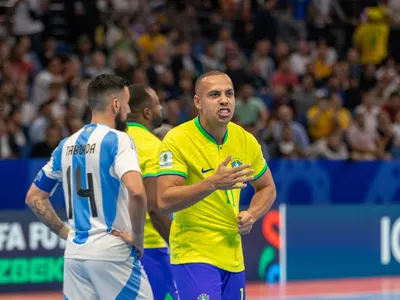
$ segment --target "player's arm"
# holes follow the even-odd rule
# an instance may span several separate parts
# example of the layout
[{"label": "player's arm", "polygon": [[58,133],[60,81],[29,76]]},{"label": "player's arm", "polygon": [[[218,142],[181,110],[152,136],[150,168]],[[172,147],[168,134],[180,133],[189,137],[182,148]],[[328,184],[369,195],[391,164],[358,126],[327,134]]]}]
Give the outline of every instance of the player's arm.
[{"label": "player's arm", "polygon": [[115,172],[127,189],[129,198],[128,207],[130,219],[131,221],[132,231],[128,233],[117,232],[113,231],[114,235],[119,236],[126,242],[131,244],[139,251],[139,257],[143,254],[144,232],[144,228],[147,202],[136,150],[132,140],[127,134],[124,133],[119,135],[119,137],[116,141],[117,144],[115,148],[118,152],[113,155],[115,155],[114,166]]},{"label": "player's arm", "polygon": [[63,239],[67,238],[70,229],[65,225],[56,213],[50,202],[49,197],[55,190],[62,178],[61,167],[60,163],[61,157],[62,146],[58,146],[54,151],[49,161],[39,172],[27,193],[25,202],[31,209],[41,222],[45,224],[49,229]]},{"label": "player's arm", "polygon": [[238,232],[241,234],[246,234],[250,232],[255,221],[266,214],[271,207],[276,197],[276,189],[271,172],[264,158],[259,144],[253,136],[249,136],[250,149],[252,149],[252,166],[255,170],[254,180],[250,182],[255,190],[255,193],[252,199],[248,210],[240,212],[238,216]]},{"label": "player's arm", "polygon": [[56,213],[53,207],[50,202],[49,197],[49,193],[44,191],[39,188],[33,183],[30,188],[27,194],[26,199],[26,203],[31,209],[42,223],[43,223],[53,232],[63,239],[67,238],[69,232],[69,228],[65,225]]},{"label": "player's arm", "polygon": [[131,170],[125,173],[122,177],[122,182],[126,187],[128,191],[129,198],[128,207],[130,219],[132,227],[132,244],[139,249],[143,249],[144,229],[146,210],[146,195],[140,172]]},{"label": "player's arm", "polygon": [[251,183],[255,190],[255,193],[252,199],[249,207],[247,211],[243,211],[239,213],[238,218],[238,232],[241,234],[247,234],[251,231],[253,223],[261,217],[265,215],[269,210],[274,202],[276,197],[276,190],[274,182],[272,176],[271,172],[268,168],[263,175],[257,179],[251,182]]},{"label": "player's arm", "polygon": [[246,164],[233,169],[227,167],[232,157],[228,156],[219,166],[216,172],[208,178],[191,185],[185,185],[185,177],[174,175],[165,175],[158,178],[158,203],[162,211],[173,213],[187,208],[195,204],[208,196],[216,190],[222,190],[241,189],[247,186],[242,183],[253,179],[253,177],[248,175],[253,174],[254,170],[249,170],[250,165]]},{"label": "player's arm", "polygon": [[257,220],[268,212],[275,200],[276,196],[276,189],[272,175],[270,169],[267,169],[265,173],[259,178],[251,183],[254,189],[255,189],[255,193],[251,201],[248,211],[253,217],[256,221]]},{"label": "player's arm", "polygon": [[169,214],[163,213],[160,210],[157,203],[157,177],[144,177],[144,180],[143,180],[147,198],[147,210],[149,214],[152,223],[154,227],[159,233],[166,242],[169,243],[169,236],[171,224],[172,220]]},{"label": "player's arm", "polygon": [[185,185],[185,178],[177,175],[164,175],[157,178],[158,191],[158,204],[162,212],[173,213],[185,209],[197,203],[209,195],[216,190],[212,183],[209,179],[206,179],[191,185]]}]

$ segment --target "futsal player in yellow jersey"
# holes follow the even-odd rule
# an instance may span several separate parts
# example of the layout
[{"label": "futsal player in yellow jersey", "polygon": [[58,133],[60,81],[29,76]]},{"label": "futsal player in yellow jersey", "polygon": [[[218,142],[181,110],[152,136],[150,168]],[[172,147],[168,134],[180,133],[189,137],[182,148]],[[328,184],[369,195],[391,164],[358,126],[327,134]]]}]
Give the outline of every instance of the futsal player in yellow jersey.
[{"label": "futsal player in yellow jersey", "polygon": [[146,220],[144,234],[144,254],[141,260],[150,282],[155,300],[178,299],[176,288],[172,275],[168,250],[166,241],[168,241],[171,223],[170,215],[159,212],[157,205],[157,184],[158,160],[158,149],[161,141],[150,131],[162,125],[162,117],[161,108],[158,97],[155,91],[142,85],[132,85],[129,87],[130,99],[129,103],[131,112],[128,116],[128,127],[127,132],[135,142],[138,155],[147,197],[148,212],[146,216]]},{"label": "futsal player in yellow jersey", "polygon": [[[226,74],[219,71],[211,71],[200,76],[196,83],[194,103],[199,112],[199,117],[170,130],[161,144],[159,159],[160,170],[158,180],[158,204],[161,210],[174,213],[170,236],[170,247],[172,268],[181,300],[188,300],[241,300],[245,299],[245,283],[244,264],[241,241],[241,235],[249,233],[254,222],[269,210],[276,197],[276,191],[272,175],[262,154],[260,145],[252,135],[236,124],[230,123],[235,110],[235,100],[232,82]],[[246,186],[246,182],[250,182],[255,190],[255,194],[247,211],[239,211],[239,202],[240,190]]]}]

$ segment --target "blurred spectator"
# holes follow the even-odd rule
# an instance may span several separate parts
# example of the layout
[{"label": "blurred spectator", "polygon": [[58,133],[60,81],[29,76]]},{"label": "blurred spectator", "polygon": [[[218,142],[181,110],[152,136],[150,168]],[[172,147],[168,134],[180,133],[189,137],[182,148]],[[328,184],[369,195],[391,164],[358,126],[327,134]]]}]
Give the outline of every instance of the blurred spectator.
[{"label": "blurred spectator", "polygon": [[114,71],[107,67],[106,66],[106,59],[104,54],[100,51],[97,51],[93,53],[91,58],[91,62],[86,71],[86,75],[93,78],[101,74],[114,74]]},{"label": "blurred spectator", "polygon": [[296,87],[292,96],[294,100],[295,105],[297,114],[296,119],[301,122],[305,123],[306,116],[308,109],[316,103],[315,93],[316,95],[314,79],[311,75],[305,75],[301,80],[301,84]]},{"label": "blurred spectator", "polygon": [[258,124],[248,124],[244,126],[244,129],[251,133],[257,140],[261,147],[261,150],[265,159],[267,159],[270,157],[270,153],[269,152],[268,147],[264,140],[261,139],[259,133],[259,127],[256,125]]},{"label": "blurred spectator", "polygon": [[377,159],[391,159],[391,151],[394,144],[394,138],[391,121],[389,116],[387,112],[381,112],[378,117],[377,136]]},{"label": "blurred spectator", "polygon": [[45,132],[51,123],[53,119],[52,116],[52,101],[48,101],[48,102],[43,103],[39,108],[37,117],[34,119],[29,129],[29,137],[32,144],[34,144],[42,142],[45,140]]},{"label": "blurred spectator", "polygon": [[270,56],[269,57],[271,50],[271,44],[269,40],[264,40],[257,41],[254,51],[252,55],[252,59],[253,61],[257,61],[258,66],[260,70],[259,75],[266,81],[271,78],[273,72],[275,68],[274,62]]},{"label": "blurred spectator", "polygon": [[281,138],[277,141],[278,145],[277,144],[278,157],[286,159],[294,159],[299,158],[302,156],[302,152],[301,145],[298,144],[294,138],[292,128],[289,126],[283,126],[282,130],[282,134]]},{"label": "blurred spectator", "polygon": [[400,93],[396,92],[392,93],[387,103],[382,106],[382,109],[388,113],[392,121],[395,121],[397,115],[400,110]]},{"label": "blurred spectator", "polygon": [[56,126],[48,126],[50,127],[46,128],[45,135],[45,140],[34,145],[34,146],[31,153],[31,157],[35,158],[36,157],[46,157],[46,158],[50,157],[52,153],[57,146],[61,139],[60,140],[61,134],[60,129]]},{"label": "blurred spectator", "polygon": [[273,43],[275,43],[277,36],[277,23],[275,19],[272,14],[274,7],[276,4],[276,0],[267,0],[264,2],[264,6],[258,6],[255,12],[254,17],[253,26],[254,24],[254,34],[255,40],[259,40],[266,39],[270,40]]},{"label": "blurred spectator", "polygon": [[355,115],[353,124],[349,128],[347,135],[351,150],[351,158],[355,160],[371,160],[376,159],[376,151],[377,149],[376,144],[377,136],[376,131],[372,131],[367,129],[365,121],[365,116],[360,112],[356,112]]},{"label": "blurred spectator", "polygon": [[377,127],[378,120],[378,116],[380,112],[380,107],[374,104],[373,95],[372,93],[365,92],[362,98],[362,104],[361,104],[355,108],[355,114],[360,113],[364,115],[364,120],[366,129],[369,131],[374,131]]},{"label": "blurred spectator", "polygon": [[287,58],[283,58],[285,59],[282,59],[279,65],[279,69],[273,73],[271,83],[272,87],[275,87],[279,85],[284,85],[293,87],[293,86],[297,85],[298,81],[298,76],[292,71],[289,60]]},{"label": "blurred spectator", "polygon": [[274,136],[277,141],[282,140],[283,136],[283,128],[288,127],[291,129],[291,134],[293,139],[298,146],[303,152],[309,145],[309,139],[307,134],[303,126],[299,123],[293,120],[293,113],[290,107],[286,105],[279,106],[278,115],[279,121],[274,126]]},{"label": "blurred spectator", "polygon": [[268,113],[267,109],[260,98],[254,96],[254,90],[252,86],[248,84],[241,85],[240,91],[236,99],[235,113],[235,117],[240,125],[256,124],[257,128],[261,128],[264,127],[267,121]]},{"label": "blurred spectator", "polygon": [[160,27],[155,20],[150,20],[150,23],[148,24],[148,28],[147,32],[140,37],[138,41],[138,44],[144,56],[143,58],[145,58],[151,54],[154,53],[155,49],[167,46],[167,42],[166,37],[162,34],[160,32]]},{"label": "blurred spectator", "polygon": [[332,73],[332,63],[329,59],[328,54],[328,50],[329,50],[326,44],[321,43],[318,49],[316,54],[315,67],[314,73],[317,80],[322,81],[327,79]]},{"label": "blurred spectator", "polygon": [[[267,91],[267,81],[264,77],[265,73],[263,76],[261,65],[262,65],[262,61],[255,60],[250,63],[248,74],[249,72],[249,76],[248,80],[255,89],[261,93],[259,94],[265,94]],[[268,77],[271,74],[267,74]]]},{"label": "blurred spectator", "polygon": [[109,64],[112,65],[115,73],[115,75],[119,76],[127,80],[130,80],[133,72],[134,72],[134,67],[132,63],[129,60],[128,54],[124,51],[122,50],[118,50],[120,51],[116,51],[113,55],[113,62]]},{"label": "blurred spectator", "polygon": [[34,49],[39,52],[41,48],[40,45],[40,36],[44,29],[44,26],[39,17],[43,14],[45,7],[41,5],[47,1],[31,0],[19,0],[15,1],[14,12],[12,20],[12,32],[16,37],[29,36],[32,40]]},{"label": "blurred spectator", "polygon": [[392,128],[394,140],[394,144],[393,148],[392,153],[394,159],[400,159],[400,112],[398,112],[396,116],[395,122],[393,124]]},{"label": "blurred spectator", "polygon": [[[400,159],[399,121],[400,101],[400,69],[398,32],[399,28],[399,1],[286,0],[246,1],[152,1],[145,2],[124,0],[18,0],[9,2],[9,15],[5,17],[9,27],[0,26],[0,119],[5,129],[1,133],[0,150],[2,157],[27,157],[31,149],[41,143],[46,145],[46,132],[49,126],[59,127],[59,139],[76,132],[81,126],[91,121],[91,112],[87,104],[87,85],[90,78],[102,73],[114,73],[133,82],[151,86],[158,92],[167,126],[175,126],[196,116],[197,110],[193,104],[194,82],[202,72],[217,69],[224,71],[231,77],[237,96],[237,104],[234,121],[243,124],[260,142],[270,157],[345,159],[346,155],[343,133],[351,148],[349,156],[358,159]],[[314,143],[308,147],[308,137]],[[353,112],[356,120],[351,121]]]},{"label": "blurred spectator", "polygon": [[361,63],[366,64],[370,63],[379,64],[387,55],[387,44],[389,36],[389,27],[385,19],[384,13],[381,8],[376,7],[374,8],[367,8],[366,11],[367,18],[367,22],[359,25],[356,29],[354,36],[354,44],[359,50],[361,54]]},{"label": "blurred spectator", "polygon": [[202,64],[203,71],[206,72],[210,71],[215,69],[224,70],[224,66],[221,62],[217,57],[215,53],[215,48],[214,44],[208,44],[205,48],[204,53],[199,56],[199,59]]},{"label": "blurred spectator", "polygon": [[7,128],[6,123],[3,119],[0,118],[0,158],[3,159],[13,158],[14,157],[13,154],[10,144],[9,136]]},{"label": "blurred spectator", "polygon": [[308,25],[309,37],[312,40],[318,40],[322,36],[331,41],[333,40],[332,29],[333,21],[332,17],[334,14],[338,16],[341,20],[341,21],[345,21],[345,15],[340,6],[337,0],[327,0],[323,1],[317,0],[311,0],[311,5],[309,6],[309,10],[311,21]]},{"label": "blurred spectator", "polygon": [[165,72],[170,69],[169,68],[170,64],[170,59],[168,55],[167,49],[164,47],[160,48],[157,48],[153,51],[151,56],[152,60],[152,64],[150,65],[146,71],[148,80],[150,85],[153,86],[157,86],[158,82],[158,75]]},{"label": "blurred spectator", "polygon": [[350,72],[350,76],[353,78],[359,78],[362,73],[362,67],[360,63],[359,53],[358,52],[355,48],[352,48],[348,50],[347,55],[347,61],[349,64]]},{"label": "blurred spectator", "polygon": [[308,111],[307,116],[310,134],[312,139],[316,140],[320,138],[327,137],[336,130],[346,130],[350,124],[351,118],[350,114],[348,110],[342,107],[340,97],[334,94],[330,100],[324,91],[319,91],[317,94],[318,101],[316,105],[312,106]]},{"label": "blurred spectator", "polygon": [[361,104],[361,91],[359,83],[359,79],[355,77],[350,77],[347,85],[344,91],[344,100],[345,98],[344,106],[352,112],[357,106]]},{"label": "blurred spectator", "polygon": [[306,66],[312,61],[312,57],[310,51],[309,45],[308,45],[307,41],[301,39],[298,43],[297,47],[297,51],[290,55],[290,65],[292,70],[296,73],[300,75],[304,75],[306,71]]},{"label": "blurred spectator", "polygon": [[202,72],[202,67],[201,63],[198,59],[191,55],[191,50],[190,45],[188,41],[184,41],[179,45],[177,54],[173,57],[171,63],[171,67],[176,83],[180,82],[179,81],[180,75],[182,71],[186,71],[190,73],[193,79],[199,77]]},{"label": "blurred spectator", "polygon": [[[33,90],[32,101],[34,105],[38,107],[42,104],[49,100],[54,100],[58,104],[63,104],[68,100],[68,95],[66,89],[64,85],[64,79],[62,75],[62,63],[59,57],[53,57],[48,60],[45,69],[38,74],[35,78],[33,85]],[[49,90],[50,85],[54,89],[58,88],[58,92],[57,95],[50,95]]]},{"label": "blurred spectator", "polygon": [[308,156],[311,158],[333,160],[348,160],[349,156],[348,150],[343,138],[343,133],[339,130],[337,130],[326,138],[320,139],[313,143],[311,147],[308,150]]},{"label": "blurred spectator", "polygon": [[400,46],[399,42],[400,38],[400,2],[396,0],[388,0],[387,6],[387,10],[386,10],[388,14],[390,25],[390,35],[389,42],[392,56],[397,58],[397,61],[399,61],[400,55]]},{"label": "blurred spectator", "polygon": [[11,112],[10,116],[7,121],[7,127],[9,140],[9,144],[14,157],[19,157],[24,154],[24,152],[26,149],[27,141],[22,124],[22,115],[20,111],[14,110],[16,111]]}]

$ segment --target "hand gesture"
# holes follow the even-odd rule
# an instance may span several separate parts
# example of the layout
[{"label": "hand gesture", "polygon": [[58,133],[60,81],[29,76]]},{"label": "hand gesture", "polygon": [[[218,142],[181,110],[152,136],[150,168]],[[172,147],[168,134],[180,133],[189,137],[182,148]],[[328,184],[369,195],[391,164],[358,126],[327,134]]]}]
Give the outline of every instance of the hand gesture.
[{"label": "hand gesture", "polygon": [[244,182],[251,181],[254,177],[249,175],[255,172],[253,171],[255,170],[249,169],[251,165],[249,164],[242,165],[238,167],[232,168],[227,167],[231,159],[231,156],[228,156],[219,166],[217,170],[210,178],[216,190],[222,190],[241,189],[247,186]]},{"label": "hand gesture", "polygon": [[238,216],[238,233],[242,235],[249,234],[255,221],[252,215],[247,211],[241,211]]},{"label": "hand gesture", "polygon": [[142,234],[141,238],[137,238],[135,239],[131,233],[124,232],[120,232],[115,230],[112,230],[112,234],[115,236],[119,237],[127,243],[132,245],[136,249],[139,260],[143,255],[144,250],[143,240],[143,236]]}]

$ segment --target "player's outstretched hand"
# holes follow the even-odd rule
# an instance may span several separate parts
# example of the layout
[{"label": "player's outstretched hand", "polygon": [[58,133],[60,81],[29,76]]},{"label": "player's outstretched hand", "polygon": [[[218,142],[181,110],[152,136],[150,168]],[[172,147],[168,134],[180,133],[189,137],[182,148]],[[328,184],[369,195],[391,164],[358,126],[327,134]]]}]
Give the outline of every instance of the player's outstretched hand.
[{"label": "player's outstretched hand", "polygon": [[252,214],[247,211],[241,211],[238,216],[238,233],[242,235],[249,234],[255,221],[252,215]]},{"label": "player's outstretched hand", "polygon": [[139,260],[143,255],[144,250],[143,241],[143,235],[142,238],[138,240],[140,241],[135,241],[132,234],[130,233],[125,232],[121,232],[114,230],[113,229],[111,233],[115,236],[119,237],[127,243],[132,245],[133,246],[134,246],[137,251],[138,256]]},{"label": "player's outstretched hand", "polygon": [[222,190],[241,189],[247,186],[244,182],[252,181],[254,177],[249,175],[254,174],[254,170],[250,169],[251,165],[249,164],[244,164],[234,168],[227,168],[228,165],[231,160],[231,156],[228,156],[219,166],[217,170],[210,178],[216,190]]}]

